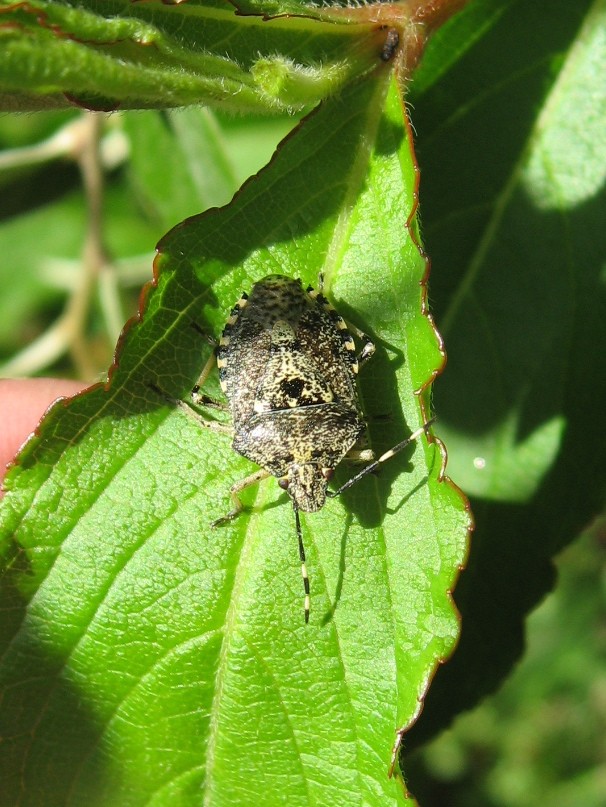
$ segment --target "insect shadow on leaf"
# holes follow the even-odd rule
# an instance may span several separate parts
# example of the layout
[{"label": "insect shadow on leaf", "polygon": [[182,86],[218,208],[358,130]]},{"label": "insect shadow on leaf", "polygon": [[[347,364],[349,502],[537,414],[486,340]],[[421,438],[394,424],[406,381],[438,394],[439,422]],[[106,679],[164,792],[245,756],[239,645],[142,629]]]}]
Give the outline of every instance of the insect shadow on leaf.
[{"label": "insect shadow on leaf", "polygon": [[[357,391],[357,376],[360,368],[375,353],[375,345],[364,332],[345,322],[320,291],[309,286],[305,291],[300,280],[281,275],[269,275],[255,284],[249,294],[243,294],[231,311],[215,350],[209,358],[192,392],[191,403],[169,399],[204,427],[231,436],[234,450],[260,466],[259,470],[232,485],[230,490],[232,509],[212,523],[214,527],[236,518],[243,510],[239,495],[245,488],[270,476],[277,477],[279,486],[289,493],[293,507],[304,589],[305,623],[310,619],[310,588],[299,512],[316,512],[324,506],[326,499],[338,496],[404,449],[429,429],[432,420],[376,458],[366,443],[366,425]],[[336,468],[344,459],[369,463],[336,490],[326,488]],[[216,363],[227,405],[204,394],[203,388]],[[208,419],[193,407],[230,410],[232,425]],[[358,351],[352,331],[361,345]]]}]

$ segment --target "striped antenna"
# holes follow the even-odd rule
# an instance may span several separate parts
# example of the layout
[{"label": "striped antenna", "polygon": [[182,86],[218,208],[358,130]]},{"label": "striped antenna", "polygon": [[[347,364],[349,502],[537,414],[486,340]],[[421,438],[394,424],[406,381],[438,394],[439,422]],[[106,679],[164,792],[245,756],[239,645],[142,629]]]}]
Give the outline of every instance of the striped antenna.
[{"label": "striped antenna", "polygon": [[298,508],[293,504],[300,559],[301,563],[301,570],[303,581],[305,596],[304,600],[305,618],[305,623],[309,623],[310,605],[310,587],[307,573],[305,552],[303,543],[299,512]]},{"label": "striped antenna", "polygon": [[407,438],[386,452],[373,462],[366,466],[358,473],[335,491],[327,491],[327,496],[331,498],[336,497],[356,483],[362,478],[373,471],[386,461],[400,452],[424,433],[426,433],[436,420],[435,417],[428,421],[425,425],[414,432]]}]

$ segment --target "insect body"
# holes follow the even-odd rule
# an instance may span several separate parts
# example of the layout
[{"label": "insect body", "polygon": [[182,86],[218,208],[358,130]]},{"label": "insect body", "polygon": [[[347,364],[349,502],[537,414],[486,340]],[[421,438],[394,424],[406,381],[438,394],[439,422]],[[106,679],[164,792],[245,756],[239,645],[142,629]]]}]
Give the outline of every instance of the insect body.
[{"label": "insect body", "polygon": [[356,389],[357,360],[354,341],[341,318],[321,295],[311,289],[304,291],[299,281],[273,274],[256,284],[249,297],[243,296],[226,324],[217,353],[221,385],[230,405],[234,431],[233,449],[279,478],[282,487],[288,490],[296,509],[308,512],[318,511],[325,503],[327,482],[333,471],[365,431]]},{"label": "insect body", "polygon": [[[427,429],[431,422],[376,460],[370,450],[363,447],[366,425],[362,415],[356,387],[356,378],[360,365],[374,353],[374,344],[362,331],[351,328],[364,345],[358,355],[348,326],[322,294],[309,287],[305,292],[299,280],[280,275],[270,275],[255,284],[249,296],[244,293],[228,318],[215,353],[221,386],[227,399],[233,422],[233,429],[200,418],[202,425],[232,434],[234,450],[261,466],[260,470],[231,487],[233,510],[213,524],[220,524],[237,516],[242,508],[238,495],[245,487],[271,475],[277,477],[279,485],[287,490],[293,504],[305,592],[305,622],[309,619],[310,597],[299,511],[314,512],[322,508],[327,496],[336,496],[403,448]],[[337,465],[346,457],[356,460],[374,460],[336,491],[327,491],[327,485]],[[199,391],[212,366],[209,362],[191,396],[200,406],[217,405]]]},{"label": "insect body", "polygon": [[394,28],[389,28],[387,32],[380,55],[381,60],[385,62],[391,61],[399,45],[400,39],[398,30]]}]

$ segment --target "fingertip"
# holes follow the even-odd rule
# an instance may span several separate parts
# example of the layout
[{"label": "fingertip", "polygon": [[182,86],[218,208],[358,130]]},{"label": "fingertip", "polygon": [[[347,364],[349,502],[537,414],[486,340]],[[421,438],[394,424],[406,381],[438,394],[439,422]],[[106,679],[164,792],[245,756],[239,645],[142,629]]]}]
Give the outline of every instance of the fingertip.
[{"label": "fingertip", "polygon": [[14,457],[27,438],[36,428],[42,416],[51,403],[59,398],[74,395],[87,386],[81,382],[54,378],[36,378],[34,379],[0,379],[0,481],[5,474],[6,466]]}]

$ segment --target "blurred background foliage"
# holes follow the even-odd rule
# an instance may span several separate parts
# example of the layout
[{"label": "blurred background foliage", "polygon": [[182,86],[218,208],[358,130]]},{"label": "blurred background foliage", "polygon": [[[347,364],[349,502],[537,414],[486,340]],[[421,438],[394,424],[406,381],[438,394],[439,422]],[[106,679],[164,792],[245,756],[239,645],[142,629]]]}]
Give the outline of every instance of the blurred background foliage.
[{"label": "blurred background foliage", "polygon": [[[0,296],[0,372],[10,375],[63,375],[89,381],[105,375],[122,324],[136,312],[140,287],[151,278],[155,243],[175,223],[210,207],[226,204],[245,179],[265,165],[279,141],[296,123],[294,116],[265,119],[227,117],[223,119],[203,108],[192,108],[170,112],[146,111],[110,115],[74,111],[5,116],[0,119],[0,279],[5,292]],[[82,157],[85,148],[96,150],[104,184],[100,224],[106,261],[102,267],[86,266],[85,235],[90,218],[90,193],[84,187]],[[87,286],[81,320],[57,336],[56,331],[73,297],[81,294],[83,281]]]},{"label": "blurred background foliage", "polygon": [[606,800],[606,572],[606,520],[601,518],[557,558],[558,586],[527,620],[527,644],[525,656],[497,694],[486,699],[478,708],[457,718],[453,726],[429,744],[405,757],[409,786],[424,807],[505,807],[557,805],[561,807],[600,807]]}]

